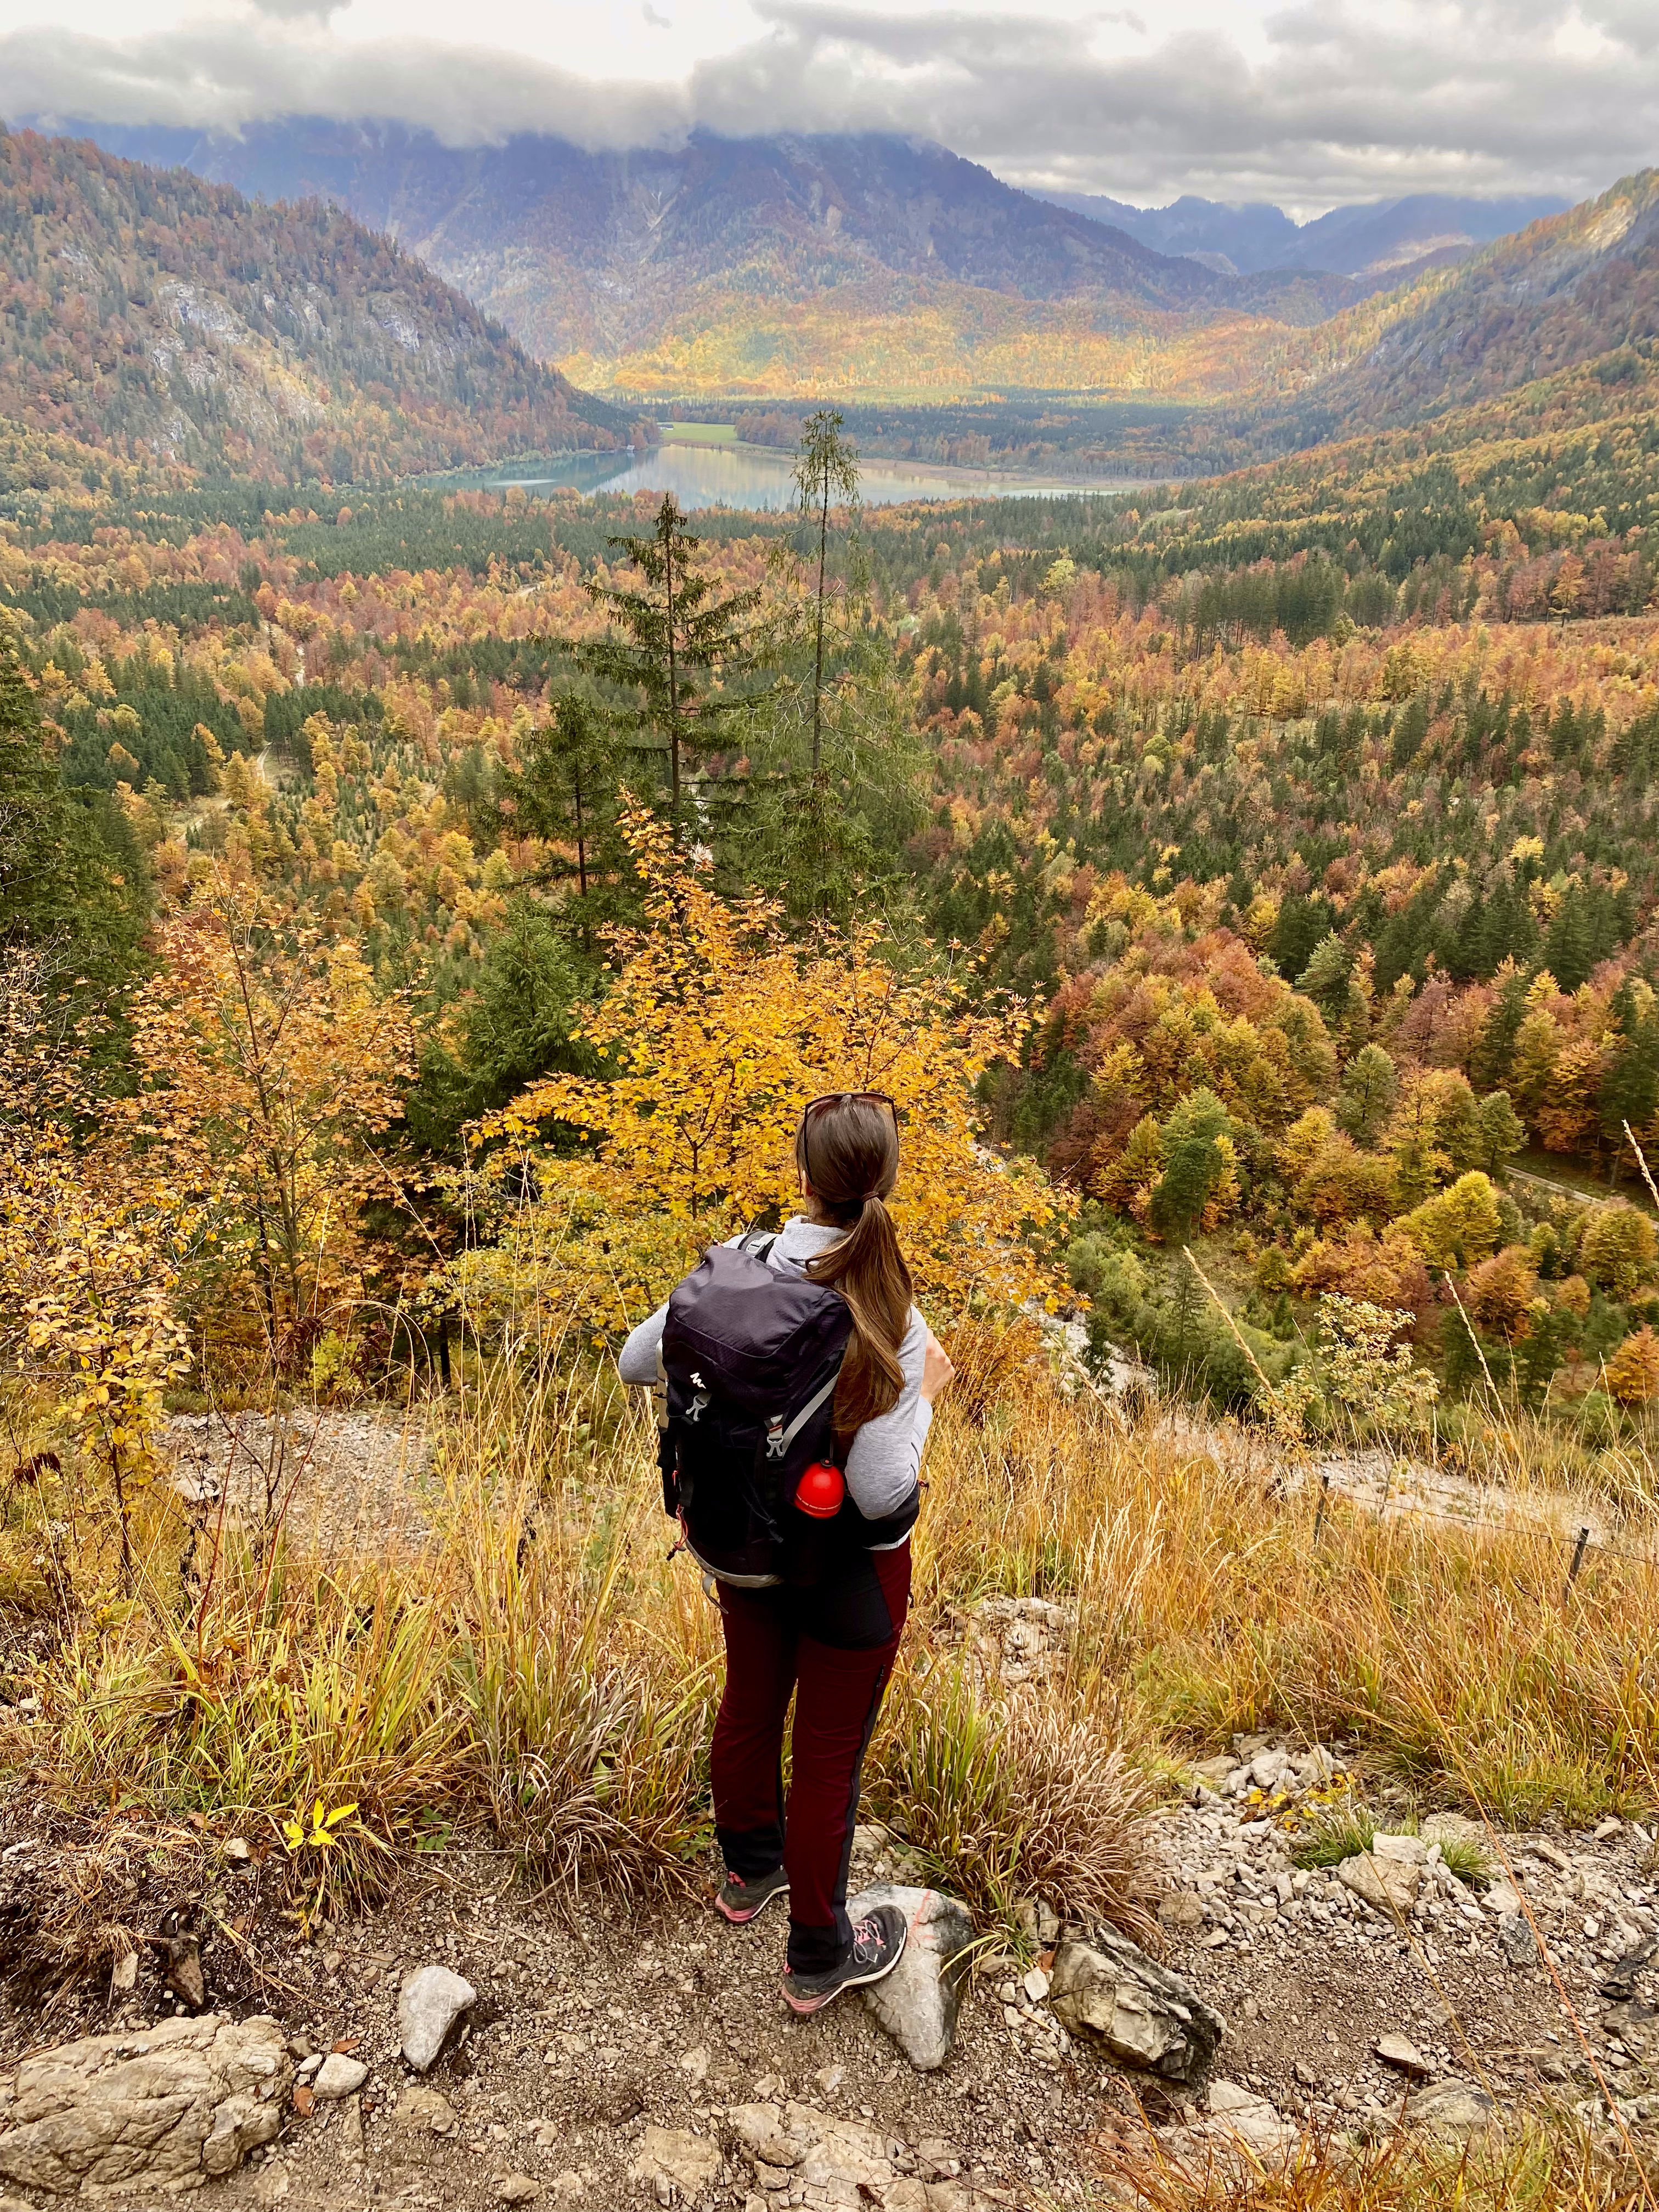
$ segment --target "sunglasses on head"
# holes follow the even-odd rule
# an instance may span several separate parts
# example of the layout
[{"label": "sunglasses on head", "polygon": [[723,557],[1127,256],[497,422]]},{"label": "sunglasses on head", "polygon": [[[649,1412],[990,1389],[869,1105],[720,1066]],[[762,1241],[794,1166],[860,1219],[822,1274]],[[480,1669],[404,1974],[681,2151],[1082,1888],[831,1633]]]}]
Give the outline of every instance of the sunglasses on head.
[{"label": "sunglasses on head", "polygon": [[804,1110],[802,1120],[803,1129],[811,1124],[814,1118],[825,1110],[850,1103],[866,1104],[884,1110],[890,1116],[896,1139],[899,1125],[898,1112],[895,1100],[888,1094],[867,1091],[843,1091],[820,1095],[809,1101]]}]

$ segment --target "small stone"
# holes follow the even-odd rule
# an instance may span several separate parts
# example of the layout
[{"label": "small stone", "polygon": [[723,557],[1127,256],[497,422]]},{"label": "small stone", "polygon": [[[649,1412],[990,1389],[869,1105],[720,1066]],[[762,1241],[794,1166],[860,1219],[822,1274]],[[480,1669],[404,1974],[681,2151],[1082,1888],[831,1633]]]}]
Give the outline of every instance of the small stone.
[{"label": "small stone", "polygon": [[1272,2102],[1256,2090],[1224,2079],[1212,2081],[1207,2100],[1211,2119],[1211,2132],[1231,2138],[1259,2154],[1288,2150],[1297,2140],[1297,2130],[1282,2118]]},{"label": "small stone", "polygon": [[694,2084],[700,2084],[707,2075],[709,2064],[709,2052],[705,2046],[696,2046],[683,2053],[678,2062],[681,2069],[688,2075]]},{"label": "small stone", "polygon": [[1406,1833],[1374,1833],[1370,1852],[1376,1859],[1391,1861],[1405,1865],[1422,1866],[1427,1859],[1429,1846],[1420,1836]]},{"label": "small stone", "polygon": [[240,1836],[234,1836],[226,1839],[222,1846],[223,1856],[233,1864],[247,1864],[252,1856],[251,1847],[246,1838]]},{"label": "small stone", "polygon": [[1421,1879],[1421,1867],[1408,1862],[1362,1852],[1343,1861],[1336,1869],[1338,1881],[1376,1911],[1390,1917],[1407,1910],[1416,1899]]},{"label": "small stone", "polygon": [[131,1994],[136,1985],[139,1960],[137,1951],[128,1950],[116,1959],[112,1968],[110,1986],[112,1996]]},{"label": "small stone", "polygon": [[399,1996],[398,2020],[404,2057],[416,2073],[425,2073],[434,2063],[456,2020],[476,2002],[477,1991],[462,1977],[439,1965],[429,1964],[420,1968],[404,1980]]},{"label": "small stone", "polygon": [[495,2191],[496,2201],[509,2205],[530,2203],[541,2194],[540,2185],[532,2177],[520,2172],[506,2176],[497,2182]]},{"label": "small stone", "polygon": [[191,2011],[199,2012],[206,2004],[207,1994],[198,1938],[192,1935],[179,1935],[162,1939],[166,1978],[170,1989]]},{"label": "small stone", "polygon": [[1049,1976],[1040,1967],[1033,1967],[1025,1973],[1021,1985],[1027,1999],[1034,2005],[1043,2002],[1048,1996],[1050,1986]]},{"label": "small stone", "polygon": [[290,2185],[290,2175],[288,2166],[279,2160],[273,2160],[267,2162],[257,2173],[252,2185],[251,2193],[255,2203],[262,2206],[277,2203],[288,2196]]},{"label": "small stone", "polygon": [[1515,1916],[1521,1911],[1521,1899],[1513,1886],[1506,1879],[1492,1882],[1483,1895],[1480,1901],[1487,1911],[1499,1920]]},{"label": "small stone", "polygon": [[845,2068],[837,2063],[826,2065],[817,2071],[813,2077],[825,2098],[832,2098],[838,2093],[845,2074]]},{"label": "small stone", "polygon": [[848,1913],[855,1920],[881,1904],[894,1905],[904,1915],[908,1931],[903,1954],[894,1971],[864,1991],[866,2005],[917,2071],[932,2071],[943,2064],[952,2045],[968,1972],[959,1961],[973,1941],[973,1924],[965,1907],[957,1900],[932,1889],[882,1885],[849,1902]]},{"label": "small stone", "polygon": [[323,2060],[314,2079],[315,2094],[319,2101],[335,2101],[356,2094],[368,2079],[368,2069],[365,2063],[344,2053],[333,2051]]},{"label": "small stone", "polygon": [[1540,1956],[1538,1942],[1532,1927],[1523,1915],[1516,1912],[1499,1920],[1498,1930],[1499,1946],[1509,1962],[1519,1968],[1536,1964]]},{"label": "small stone", "polygon": [[1158,1910],[1159,1920],[1167,1927],[1177,1929],[1190,1929],[1201,1925],[1206,1917],[1202,1901],[1194,1893],[1186,1890],[1176,1890],[1167,1893],[1159,1901]]},{"label": "small stone", "polygon": [[1619,1818],[1609,1816],[1600,1821],[1593,1832],[1592,1840],[1599,1842],[1607,1840],[1621,1832],[1623,1823]]},{"label": "small stone", "polygon": [[1207,2094],[1208,2108],[1212,2115],[1246,2109],[1266,2101],[1260,2093],[1224,2078],[1217,2077],[1211,2082]]},{"label": "small stone", "polygon": [[1407,2037],[1395,2032],[1382,2035],[1375,2045],[1376,2054],[1386,2063],[1414,2077],[1425,2080],[1433,2075],[1434,2067]]},{"label": "small stone", "polygon": [[647,2124],[629,2171],[634,2181],[654,2187],[661,2202],[669,2190],[678,2189],[681,2195],[695,2202],[708,2195],[720,2166],[720,2151],[713,2141],[685,2130],[673,2130]]},{"label": "small stone", "polygon": [[392,2124],[399,2130],[412,2131],[425,2130],[443,2136],[452,2132],[456,2124],[456,2113],[447,2098],[435,2087],[424,2084],[416,2084],[404,2090],[392,2113]]},{"label": "small stone", "polygon": [[354,2094],[342,2102],[338,2140],[340,2149],[348,2156],[361,2155],[364,2144],[363,2125],[361,2098]]},{"label": "small stone", "polygon": [[1014,1909],[1015,1923],[1028,1942],[1042,1950],[1049,1948],[1059,1936],[1060,1924],[1057,1915],[1050,1905],[1040,1899],[1024,1899],[1017,1903]]},{"label": "small stone", "polygon": [[1490,2124],[1496,2108],[1492,2096],[1455,2077],[1431,2084],[1412,2095],[1406,2102],[1405,2117],[1407,2123],[1449,2137],[1463,2140],[1483,2130]]}]

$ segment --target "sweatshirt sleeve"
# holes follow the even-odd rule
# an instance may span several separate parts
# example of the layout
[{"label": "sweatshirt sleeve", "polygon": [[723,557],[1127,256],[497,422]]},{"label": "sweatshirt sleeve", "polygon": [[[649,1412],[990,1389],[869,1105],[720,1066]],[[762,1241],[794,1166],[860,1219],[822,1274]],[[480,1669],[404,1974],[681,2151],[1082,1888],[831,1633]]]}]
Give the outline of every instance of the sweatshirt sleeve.
[{"label": "sweatshirt sleeve", "polygon": [[848,1455],[845,1476],[852,1500],[866,1520],[879,1520],[893,1514],[913,1497],[917,1486],[923,1449],[932,1420],[932,1407],[920,1397],[929,1331],[920,1312],[913,1307],[898,1358],[904,1381],[898,1401],[890,1411],[866,1422],[857,1431]]},{"label": "sweatshirt sleeve", "polygon": [[667,1310],[666,1303],[634,1328],[628,1338],[617,1359],[621,1378],[625,1383],[647,1386],[654,1385],[658,1379],[659,1351]]}]

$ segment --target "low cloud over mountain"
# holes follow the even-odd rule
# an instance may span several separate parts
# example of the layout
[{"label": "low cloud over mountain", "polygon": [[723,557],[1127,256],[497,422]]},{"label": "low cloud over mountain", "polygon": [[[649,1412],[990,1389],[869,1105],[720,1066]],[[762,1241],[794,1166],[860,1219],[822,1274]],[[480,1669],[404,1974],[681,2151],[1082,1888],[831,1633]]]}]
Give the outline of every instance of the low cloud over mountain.
[{"label": "low cloud over mountain", "polygon": [[[906,13],[809,0],[756,0],[761,34],[698,59],[681,76],[599,82],[524,53],[410,36],[378,42],[348,36],[346,17],[305,0],[222,0],[218,11],[124,39],[42,25],[0,38],[0,82],[9,113],[227,129],[290,112],[425,125],[452,144],[478,144],[523,131],[555,132],[590,149],[678,144],[696,125],[723,133],[873,131],[929,137],[1025,185],[1152,201],[1187,190],[1227,200],[1273,199],[1310,208],[1408,191],[1585,193],[1648,158],[1659,137],[1659,15],[1647,0],[1323,1],[1270,13],[1248,0],[1205,16],[1201,3],[1144,20],[1129,9],[1085,16],[972,3]],[[489,36],[511,38],[506,17],[489,21]]]}]

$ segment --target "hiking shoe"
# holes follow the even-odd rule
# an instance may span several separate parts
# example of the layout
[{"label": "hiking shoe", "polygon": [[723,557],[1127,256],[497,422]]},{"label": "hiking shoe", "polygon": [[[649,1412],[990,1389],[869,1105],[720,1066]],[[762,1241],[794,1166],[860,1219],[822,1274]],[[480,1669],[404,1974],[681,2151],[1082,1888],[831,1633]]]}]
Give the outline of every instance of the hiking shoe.
[{"label": "hiking shoe", "polygon": [[785,1868],[780,1866],[768,1874],[746,1881],[729,1871],[714,1900],[717,1911],[730,1923],[739,1926],[755,1918],[774,1898],[788,1893],[789,1881]]},{"label": "hiking shoe", "polygon": [[782,1984],[784,1997],[793,2013],[805,2015],[823,2008],[845,1990],[880,1981],[896,1967],[903,1954],[908,1927],[903,1912],[893,1905],[880,1905],[854,1926],[852,1949],[837,1966],[820,1974],[798,1974],[786,1970]]}]

